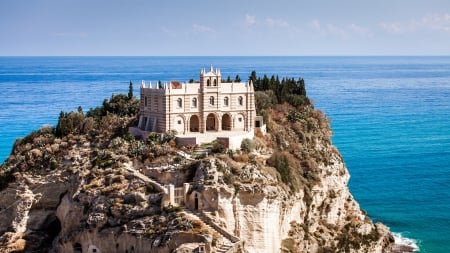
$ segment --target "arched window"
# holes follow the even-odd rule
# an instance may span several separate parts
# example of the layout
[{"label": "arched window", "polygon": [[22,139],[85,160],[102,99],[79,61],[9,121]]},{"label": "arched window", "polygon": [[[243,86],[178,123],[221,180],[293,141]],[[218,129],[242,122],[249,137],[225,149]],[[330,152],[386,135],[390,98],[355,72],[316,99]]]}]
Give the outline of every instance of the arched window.
[{"label": "arched window", "polygon": [[182,108],[182,100],[183,99],[179,98],[177,100],[177,106],[178,108]]},{"label": "arched window", "polygon": [[226,97],[224,99],[224,106],[228,106],[229,104],[229,99],[230,98]]},{"label": "arched window", "polygon": [[197,107],[197,98],[193,98],[192,101],[192,107],[195,108]]},{"label": "arched window", "polygon": [[214,105],[214,98],[212,95],[209,99],[210,105]]},{"label": "arched window", "polygon": [[214,79],[213,83],[215,87],[216,85],[217,87],[217,79]]},{"label": "arched window", "polygon": [[208,78],[207,82],[207,86],[208,86],[212,85],[210,84],[210,80]]},{"label": "arched window", "polygon": [[238,102],[239,106],[242,106],[243,104],[243,97],[241,96],[238,97]]}]

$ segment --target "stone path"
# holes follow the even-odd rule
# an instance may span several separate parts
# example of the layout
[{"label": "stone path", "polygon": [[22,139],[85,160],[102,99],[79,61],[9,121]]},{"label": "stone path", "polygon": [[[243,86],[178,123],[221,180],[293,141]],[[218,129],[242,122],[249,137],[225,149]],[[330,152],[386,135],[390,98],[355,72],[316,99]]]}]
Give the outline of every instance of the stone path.
[{"label": "stone path", "polygon": [[145,182],[150,183],[158,189],[160,191],[165,193],[163,194],[168,194],[168,192],[166,188],[158,182],[148,177],[135,169],[129,164],[125,164],[125,168],[129,171],[133,173],[133,175],[137,177]]}]

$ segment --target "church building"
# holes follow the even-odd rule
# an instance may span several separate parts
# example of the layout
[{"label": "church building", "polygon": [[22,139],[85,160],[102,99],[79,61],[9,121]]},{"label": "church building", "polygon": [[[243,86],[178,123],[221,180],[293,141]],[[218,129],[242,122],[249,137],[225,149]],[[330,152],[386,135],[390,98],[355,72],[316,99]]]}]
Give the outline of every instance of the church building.
[{"label": "church building", "polygon": [[207,73],[205,69],[200,70],[200,82],[184,83],[173,81],[155,85],[142,83],[140,89],[140,111],[138,128],[146,132],[155,132],[164,133],[171,130],[175,130],[177,134],[177,139],[184,139],[186,144],[200,144],[201,139],[205,139],[205,135],[214,136],[219,139],[243,134],[252,137],[256,118],[254,92],[254,88],[252,82],[223,82],[220,70],[211,68]]}]

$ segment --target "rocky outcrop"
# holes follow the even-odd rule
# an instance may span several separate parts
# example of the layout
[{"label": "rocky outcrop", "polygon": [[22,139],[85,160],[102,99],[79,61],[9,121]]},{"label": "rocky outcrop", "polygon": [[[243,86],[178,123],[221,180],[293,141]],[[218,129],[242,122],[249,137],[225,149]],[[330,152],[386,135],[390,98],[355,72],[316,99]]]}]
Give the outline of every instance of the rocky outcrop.
[{"label": "rocky outcrop", "polygon": [[128,154],[131,144],[119,137],[114,139],[111,134],[81,135],[69,135],[59,139],[48,129],[41,129],[30,136],[17,142],[13,153],[2,168],[2,173],[10,171],[13,175],[12,180],[0,193],[0,252],[147,252],[170,253],[186,242],[203,245],[210,250],[211,240],[208,230],[198,223],[193,222],[179,209],[168,207],[163,208],[161,204],[166,193],[164,187],[130,167],[132,157]]},{"label": "rocky outcrop", "polygon": [[[193,250],[200,245],[208,252],[293,252],[392,252],[393,240],[388,228],[381,224],[374,224],[353,198],[347,186],[349,175],[341,157],[330,141],[331,131],[325,117],[310,106],[300,109],[281,104],[274,108],[268,123],[269,134],[254,139],[256,150],[216,154],[197,160],[181,155],[173,140],[148,141],[136,140],[123,130],[133,119],[108,116],[99,121],[99,125],[86,133],[57,136],[52,129],[42,129],[17,142],[9,159],[2,167],[0,201],[0,252],[150,252],[164,253]],[[182,197],[185,208],[193,210],[195,214],[188,214],[176,205],[165,184],[172,184],[172,190],[189,184],[189,190]],[[184,148],[183,154],[190,152],[194,149]],[[154,166],[167,163],[177,166]]]}]

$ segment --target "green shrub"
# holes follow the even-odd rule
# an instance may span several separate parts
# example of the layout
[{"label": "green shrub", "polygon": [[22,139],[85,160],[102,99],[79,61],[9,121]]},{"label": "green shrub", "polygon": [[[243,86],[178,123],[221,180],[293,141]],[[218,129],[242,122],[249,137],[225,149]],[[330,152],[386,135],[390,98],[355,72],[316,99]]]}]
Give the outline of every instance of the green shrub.
[{"label": "green shrub", "polygon": [[225,146],[223,142],[219,140],[214,140],[212,143],[211,151],[214,153],[223,153],[225,150]]},{"label": "green shrub", "polygon": [[290,173],[290,168],[289,166],[287,157],[282,154],[278,154],[276,153],[268,160],[269,164],[270,165],[276,168],[276,169],[279,173],[281,178],[281,181],[286,184],[288,184],[291,182]]},{"label": "green shrub", "polygon": [[242,140],[241,145],[241,150],[242,150],[248,153],[252,151],[256,148],[256,145],[254,141],[248,138],[246,138]]}]

